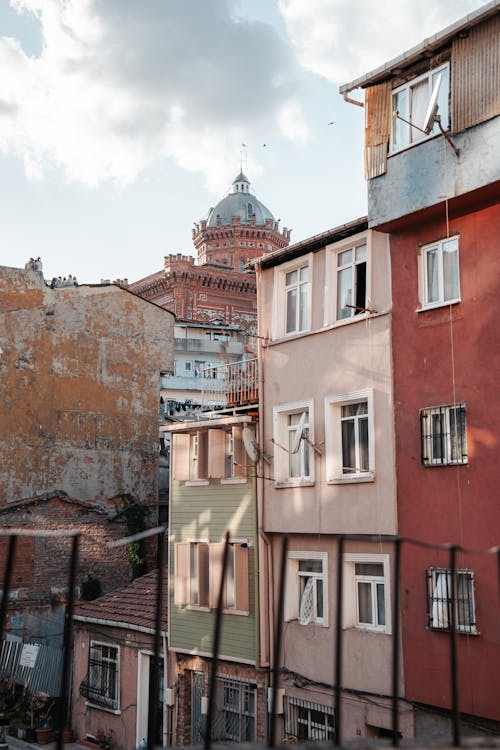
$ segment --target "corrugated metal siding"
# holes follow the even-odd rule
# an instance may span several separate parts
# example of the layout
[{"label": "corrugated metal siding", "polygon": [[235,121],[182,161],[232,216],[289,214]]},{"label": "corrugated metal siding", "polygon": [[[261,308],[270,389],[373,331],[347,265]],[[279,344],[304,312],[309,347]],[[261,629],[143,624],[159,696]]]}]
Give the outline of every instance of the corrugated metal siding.
[{"label": "corrugated metal siding", "polygon": [[34,668],[19,665],[22,650],[24,643],[4,640],[0,657],[0,674],[9,676],[17,682],[26,686],[28,694],[32,695],[42,690],[52,697],[60,696],[60,686],[62,663],[62,650],[52,648],[45,645],[40,645]]},{"label": "corrugated metal siding", "polygon": [[370,179],[385,173],[387,166],[387,152],[391,126],[391,102],[392,90],[391,81],[368,88],[366,92],[365,161],[365,178]]},{"label": "corrugated metal siding", "polygon": [[451,122],[452,132],[456,133],[500,114],[500,16],[498,14],[480,25],[470,30],[468,36],[454,38],[452,48],[452,65],[451,106],[452,117]]},{"label": "corrugated metal siding", "polygon": [[[171,501],[171,523],[170,536],[172,548],[175,543],[195,538],[205,538],[212,542],[222,541],[228,527],[232,538],[246,538],[251,545],[248,551],[249,583],[249,616],[224,614],[220,654],[224,656],[253,661],[256,657],[256,595],[255,504],[255,479],[250,477],[247,483],[222,485],[216,480],[205,486],[186,486],[184,482],[172,482]],[[169,638],[171,647],[211,653],[215,615],[215,611],[203,612],[174,605],[172,586],[170,592],[170,617]],[[170,554],[172,582],[174,579],[174,555]]]}]

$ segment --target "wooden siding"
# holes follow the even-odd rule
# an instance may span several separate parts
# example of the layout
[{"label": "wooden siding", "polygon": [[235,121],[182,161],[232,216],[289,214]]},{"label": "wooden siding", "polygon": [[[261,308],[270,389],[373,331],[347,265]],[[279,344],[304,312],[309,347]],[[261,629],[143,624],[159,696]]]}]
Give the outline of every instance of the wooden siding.
[{"label": "wooden siding", "polygon": [[387,81],[378,85],[366,89],[366,116],[365,139],[365,178],[370,179],[386,172],[387,166],[387,153],[391,127],[391,107],[392,85],[391,81]]},{"label": "wooden siding", "polygon": [[500,16],[499,14],[470,30],[467,36],[454,38],[452,46],[452,71],[451,92],[452,132],[457,133],[500,114]]},{"label": "wooden siding", "polygon": [[[189,486],[182,482],[173,481],[171,488],[170,581],[174,582],[174,544],[192,539],[201,539],[213,542],[221,542],[229,529],[232,538],[241,538],[249,541],[248,559],[249,615],[224,614],[220,654],[233,659],[256,660],[256,585],[257,575],[255,515],[256,489],[254,477],[250,477],[247,483],[223,484],[214,479],[209,485]],[[175,605],[172,583],[170,589],[170,613],[169,636],[171,648],[192,652],[211,653],[216,610],[203,611]]]}]

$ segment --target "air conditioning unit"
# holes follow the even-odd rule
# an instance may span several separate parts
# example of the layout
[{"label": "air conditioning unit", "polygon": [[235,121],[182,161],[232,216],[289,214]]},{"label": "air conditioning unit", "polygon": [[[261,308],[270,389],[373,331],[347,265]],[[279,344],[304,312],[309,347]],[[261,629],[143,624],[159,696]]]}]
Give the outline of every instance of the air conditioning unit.
[{"label": "air conditioning unit", "polygon": [[[284,698],[285,692],[284,688],[278,688],[277,695],[276,706],[275,708],[276,714],[284,714]],[[268,700],[268,713],[271,713],[272,709],[273,693],[273,688],[268,688],[267,696]]]}]

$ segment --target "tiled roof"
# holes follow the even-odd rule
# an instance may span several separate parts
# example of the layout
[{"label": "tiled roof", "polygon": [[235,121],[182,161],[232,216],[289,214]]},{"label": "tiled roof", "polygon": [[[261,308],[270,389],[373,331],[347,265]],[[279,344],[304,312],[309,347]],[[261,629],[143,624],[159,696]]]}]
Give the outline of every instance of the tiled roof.
[{"label": "tiled roof", "polygon": [[[103,622],[126,624],[137,627],[155,629],[155,608],[158,574],[156,570],[135,580],[125,587],[118,589],[90,602],[82,603],[75,608],[75,619],[82,617]],[[167,631],[167,570],[165,568],[161,630]]]}]

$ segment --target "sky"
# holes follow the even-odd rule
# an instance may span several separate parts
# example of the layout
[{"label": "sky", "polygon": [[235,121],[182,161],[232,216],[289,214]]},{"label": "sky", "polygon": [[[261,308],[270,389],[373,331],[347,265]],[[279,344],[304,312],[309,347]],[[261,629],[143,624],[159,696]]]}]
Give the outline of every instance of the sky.
[{"label": "sky", "polygon": [[173,253],[193,254],[192,229],[228,191],[242,164],[254,193],[291,232],[294,243],[366,214],[366,192],[363,174],[364,109],[345,102],[338,92],[338,87],[375,68],[484,4],[479,0],[243,0],[0,0],[0,265],[22,267],[29,258],[41,256],[45,278],[73,273],[81,283],[95,283],[105,279],[137,280],[162,269],[164,256]]}]

